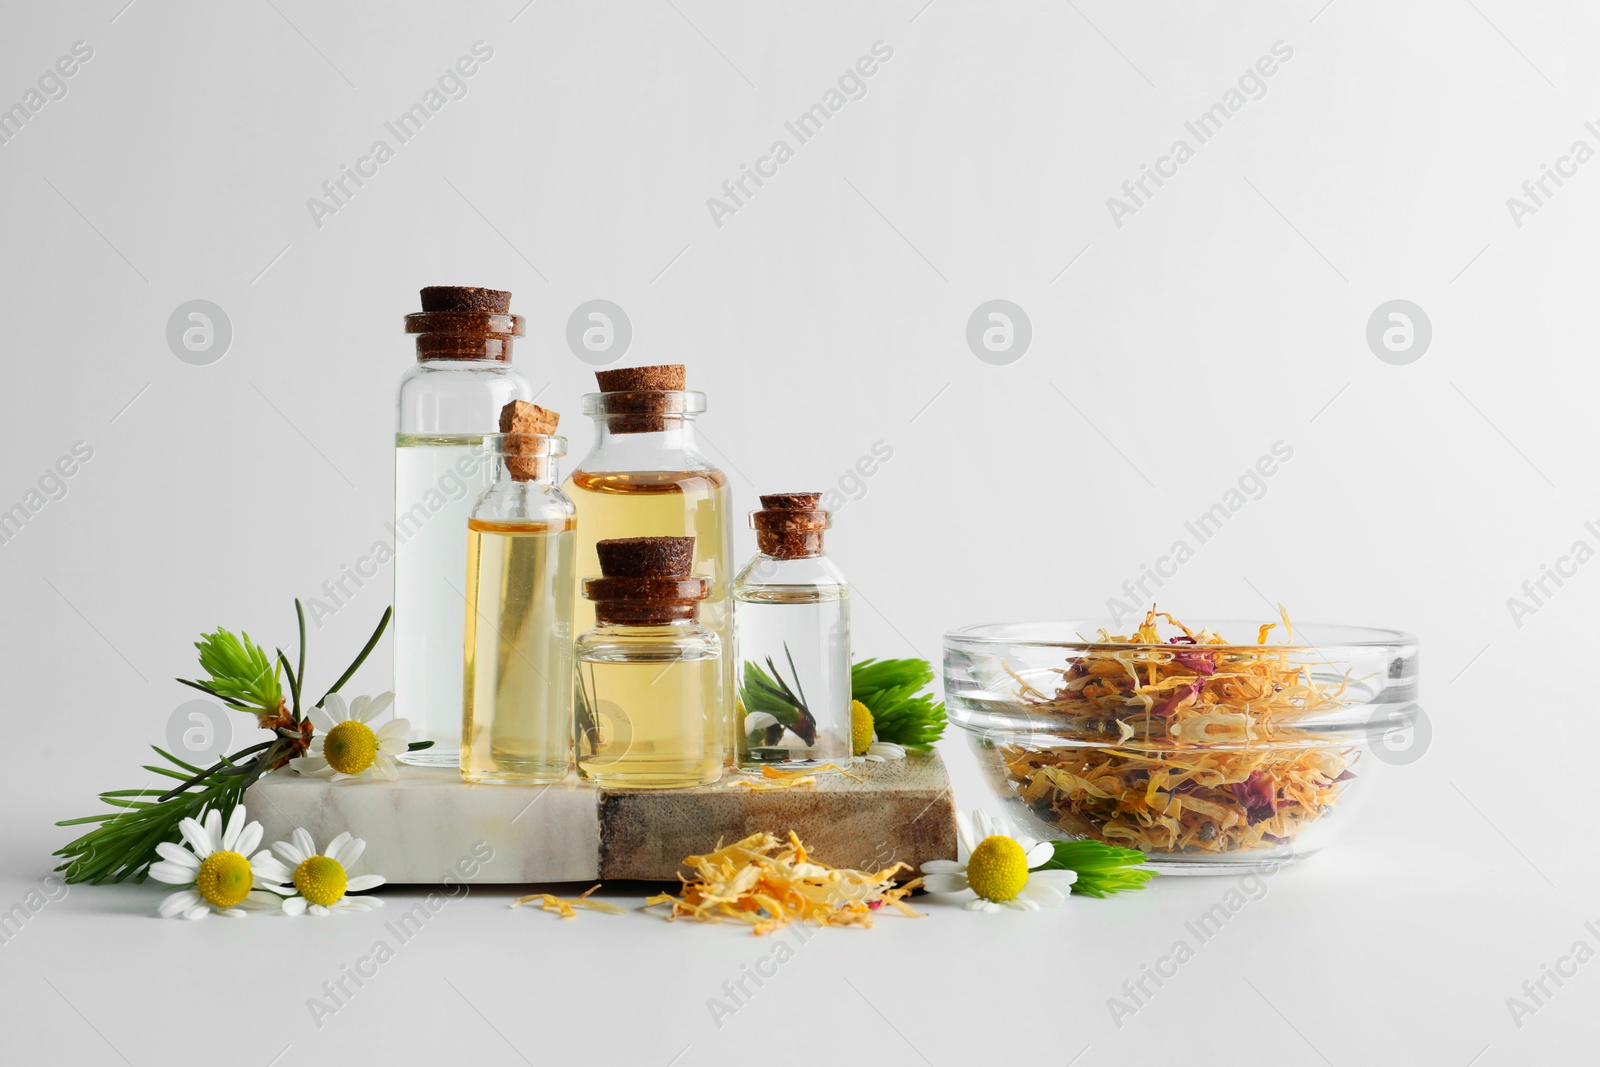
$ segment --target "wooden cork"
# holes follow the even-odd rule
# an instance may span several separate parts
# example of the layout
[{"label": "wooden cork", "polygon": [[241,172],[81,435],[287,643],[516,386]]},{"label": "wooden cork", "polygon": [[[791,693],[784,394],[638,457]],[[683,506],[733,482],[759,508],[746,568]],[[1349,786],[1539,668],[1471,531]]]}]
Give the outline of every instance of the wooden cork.
[{"label": "wooden cork", "polygon": [[600,392],[659,391],[672,391],[683,390],[686,386],[686,370],[684,365],[656,365],[650,366],[595,371]]},{"label": "wooden cork", "polygon": [[752,524],[757,533],[758,549],[764,555],[779,559],[791,559],[817,556],[822,553],[822,531],[828,526],[829,512],[818,508],[822,494],[808,492],[761,495],[760,499],[763,509],[752,513]]},{"label": "wooden cork", "polygon": [[548,477],[549,469],[548,444],[536,438],[555,434],[559,421],[559,414],[525,401],[514,400],[504,405],[499,418],[500,432],[505,436],[502,445],[508,470],[514,480],[527,481]]},{"label": "wooden cork", "polygon": [[473,311],[499,315],[509,314],[510,292],[477,287],[457,286],[427,286],[420,290],[421,303],[423,312],[462,312]]},{"label": "wooden cork", "polygon": [[595,603],[596,621],[602,624],[657,625],[696,618],[697,602],[710,594],[710,579],[692,576],[694,537],[636,537],[599,540],[596,549],[602,575],[584,580],[584,596]]},{"label": "wooden cork", "polygon": [[613,433],[642,433],[663,431],[668,423],[664,415],[675,408],[669,393],[680,392],[686,388],[686,371],[684,365],[656,365],[595,371],[600,392],[608,395],[610,409],[614,412],[607,421]]},{"label": "wooden cork", "polygon": [[418,360],[463,359],[510,361],[512,338],[524,334],[523,318],[509,313],[511,292],[466,286],[428,286],[420,291],[422,311],[409,314],[405,317],[406,333],[415,335]]}]

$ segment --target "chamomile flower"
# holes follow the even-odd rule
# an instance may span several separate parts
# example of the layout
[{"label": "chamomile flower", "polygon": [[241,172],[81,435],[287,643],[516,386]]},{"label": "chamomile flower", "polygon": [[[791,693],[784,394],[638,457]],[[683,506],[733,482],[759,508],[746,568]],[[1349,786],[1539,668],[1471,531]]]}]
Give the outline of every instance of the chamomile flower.
[{"label": "chamomile flower", "polygon": [[1029,911],[1064,903],[1078,874],[1070,870],[1031,871],[1052,857],[1053,845],[1017,835],[980,809],[970,816],[958,812],[958,860],[932,860],[923,864],[924,888],[931,894],[975,894],[965,905],[968,910],[995,911],[1003,907]]},{"label": "chamomile flower", "polygon": [[386,692],[376,697],[357,696],[348,706],[339,694],[329,694],[321,708],[313,707],[309,713],[316,730],[305,755],[291,760],[290,765],[300,774],[341,780],[370,774],[374,778],[389,781],[399,778],[395,756],[408,751],[409,720],[395,718],[375,731],[369,723],[392,705],[394,693]]},{"label": "chamomile flower", "polygon": [[904,759],[907,749],[895,743],[878,740],[871,710],[862,702],[858,700],[851,703],[852,762],[883,762],[889,760]]},{"label": "chamomile flower", "polygon": [[215,912],[232,917],[244,917],[247,909],[277,907],[285,890],[274,876],[280,866],[266,850],[249,855],[261,842],[263,831],[259,822],[248,822],[244,805],[235,806],[224,826],[222,814],[214,809],[202,813],[201,819],[185,818],[178,823],[183,843],[159,842],[155,849],[162,858],[150,866],[150,877],[182,888],[168,894],[159,905],[160,916],[202,919]]},{"label": "chamomile flower", "polygon": [[349,894],[371,889],[384,884],[385,879],[378,875],[362,875],[351,877],[348,872],[365,850],[365,841],[346,832],[337,835],[322,853],[318,853],[313,839],[306,829],[296,828],[290,840],[276,842],[271,846],[275,857],[268,857],[270,868],[292,887],[280,906],[287,915],[295,916],[308,912],[322,917],[338,910],[366,911],[382,906],[382,900],[352,898]]}]

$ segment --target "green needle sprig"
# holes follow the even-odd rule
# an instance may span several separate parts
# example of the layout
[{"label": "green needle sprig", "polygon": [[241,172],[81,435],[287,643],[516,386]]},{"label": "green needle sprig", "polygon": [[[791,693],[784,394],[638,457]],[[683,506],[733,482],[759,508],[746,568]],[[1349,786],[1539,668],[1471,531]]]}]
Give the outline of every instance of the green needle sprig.
[{"label": "green needle sprig", "polygon": [[[272,731],[272,737],[219,759],[207,768],[191,764],[156,746],[151,746],[163,762],[145,765],[143,769],[177,784],[170,786],[112,790],[98,795],[112,810],[57,823],[61,826],[99,824],[53,853],[66,859],[57,869],[65,872],[68,883],[143,881],[160,842],[179,840],[179,822],[213,808],[226,818],[261,775],[304,753],[313,735],[312,725],[300,706],[306,648],[304,612],[300,601],[295,601],[299,632],[298,667],[293,669],[280,648],[273,659],[243,631],[237,636],[222,627],[195,643],[205,680],[177,679],[183,684],[211,695],[229,708],[256,715],[259,726]],[[356,658],[315,706],[319,707],[354,675],[376,646],[393,615],[389,608]],[[411,744],[412,750],[429,747],[431,741]],[[282,686],[285,677],[290,687],[286,701]]]},{"label": "green needle sprig", "polygon": [[862,702],[871,713],[878,740],[891,742],[913,751],[926,751],[942,736],[947,721],[943,702],[936,702],[933,695],[922,691],[934,680],[934,671],[927,661],[919,659],[865,659],[852,666],[852,699]]},{"label": "green needle sprig", "polygon": [[1110,845],[1098,840],[1053,841],[1054,856],[1032,870],[1074,870],[1078,876],[1072,887],[1072,893],[1101,898],[1120,892],[1141,889],[1158,872],[1142,866],[1146,860],[1145,854],[1137,850]]}]

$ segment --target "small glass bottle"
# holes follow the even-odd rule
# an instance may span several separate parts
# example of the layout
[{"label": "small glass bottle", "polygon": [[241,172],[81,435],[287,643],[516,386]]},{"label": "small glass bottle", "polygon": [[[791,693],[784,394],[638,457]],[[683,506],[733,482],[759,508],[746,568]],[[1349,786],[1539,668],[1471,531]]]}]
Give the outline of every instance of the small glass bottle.
[{"label": "small glass bottle", "polygon": [[852,756],[849,588],[839,569],[822,553],[823,530],[830,526],[828,512],[819,508],[820,493],[761,495],[762,509],[751,513],[751,525],[757,531],[758,553],[733,582],[741,723],[737,732],[740,767],[779,764],[793,766],[846,761]]},{"label": "small glass bottle", "polygon": [[[718,662],[723,672],[718,694],[727,732],[734,728],[731,585],[733,558],[730,488],[726,476],[700,450],[693,422],[705,409],[705,394],[685,390],[685,368],[679,364],[598,371],[596,375],[601,392],[584,396],[582,411],[594,419],[594,445],[575,467],[565,486],[580,519],[577,547],[578,580],[600,572],[595,546],[602,540],[641,536],[680,536],[694,539],[693,573],[709,579],[709,594],[699,606],[699,623],[715,632],[726,655]],[[594,623],[594,606],[581,598],[576,607],[575,625],[581,634]],[[576,712],[581,731],[589,713],[580,694]]]},{"label": "small glass bottle", "polygon": [[592,712],[589,721],[579,721],[577,733],[578,767],[587,779],[608,788],[677,788],[712,783],[721,776],[726,757],[726,718],[722,712],[722,645],[716,633],[696,620],[697,606],[709,593],[710,579],[692,574],[694,539],[686,537],[639,537],[601,540],[596,547],[600,575],[584,581],[584,595],[592,602],[597,624],[577,639],[576,648],[579,701]]},{"label": "small glass bottle", "polygon": [[479,497],[467,523],[467,542],[464,682],[460,736],[460,771],[466,781],[490,784],[559,782],[571,770],[573,725],[572,648],[574,533],[573,505],[555,484],[555,459],[565,453],[565,439],[554,435],[555,415],[528,403],[520,406],[550,418],[527,429],[545,431],[489,436],[484,443],[497,471],[496,482]]},{"label": "small glass bottle", "polygon": [[417,363],[403,376],[398,393],[396,448],[395,517],[390,530],[394,547],[394,669],[395,715],[410,720],[414,739],[434,741],[433,747],[398,757],[404,762],[455,767],[460,759],[463,622],[461,577],[464,571],[467,520],[478,494],[488,485],[491,473],[483,453],[484,437],[495,432],[500,411],[511,399],[531,400],[532,390],[510,363],[512,339],[523,334],[523,318],[509,313],[510,293],[479,288],[435,286],[421,290],[422,312],[406,315],[405,331],[416,336]]}]

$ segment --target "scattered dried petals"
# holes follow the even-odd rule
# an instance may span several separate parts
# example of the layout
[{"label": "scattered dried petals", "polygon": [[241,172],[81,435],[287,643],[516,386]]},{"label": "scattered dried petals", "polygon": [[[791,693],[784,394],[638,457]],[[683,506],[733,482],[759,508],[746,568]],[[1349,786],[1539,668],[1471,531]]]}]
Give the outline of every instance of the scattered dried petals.
[{"label": "scattered dried petals", "polygon": [[684,861],[697,877],[684,880],[680,895],[662,894],[649,898],[645,907],[669,905],[668,920],[686,917],[702,922],[742,922],[750,925],[756,935],[766,934],[796,920],[826,926],[873,926],[873,914],[886,903],[909,917],[921,917],[903,901],[921,882],[920,878],[896,887],[895,874],[908,866],[902,862],[876,872],[832,868],[811,860],[798,837],[791,830],[786,844],[769,833],[758,833],[703,856],[690,856]]},{"label": "scattered dried petals", "polygon": [[565,919],[576,917],[576,908],[609,914],[623,914],[627,910],[623,907],[608,901],[588,899],[600,887],[598,883],[577,898],[564,898],[548,893],[536,893],[516,899],[510,904],[512,908],[537,902],[540,909],[555,914]]}]

